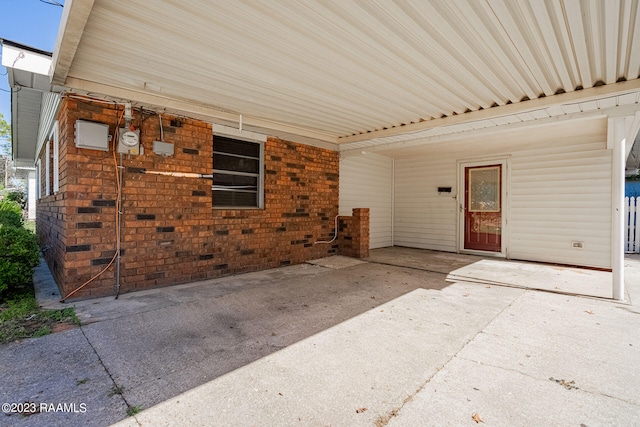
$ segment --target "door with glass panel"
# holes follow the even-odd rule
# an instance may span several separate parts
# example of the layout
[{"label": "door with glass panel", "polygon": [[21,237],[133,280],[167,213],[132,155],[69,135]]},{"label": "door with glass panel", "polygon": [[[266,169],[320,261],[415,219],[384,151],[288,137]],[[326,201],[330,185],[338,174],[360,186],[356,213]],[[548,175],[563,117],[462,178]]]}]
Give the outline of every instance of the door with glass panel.
[{"label": "door with glass panel", "polygon": [[463,210],[464,214],[464,236],[463,241],[464,249],[495,252],[501,252],[502,244],[502,217],[503,213],[502,204],[502,164],[464,167],[465,194]]}]

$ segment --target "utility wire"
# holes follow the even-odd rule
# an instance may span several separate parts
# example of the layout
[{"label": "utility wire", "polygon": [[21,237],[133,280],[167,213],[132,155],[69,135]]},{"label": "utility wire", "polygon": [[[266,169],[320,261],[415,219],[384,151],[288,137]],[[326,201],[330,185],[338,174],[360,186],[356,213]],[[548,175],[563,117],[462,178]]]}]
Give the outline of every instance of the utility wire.
[{"label": "utility wire", "polygon": [[40,2],[51,5],[55,6],[64,7],[64,4],[62,4],[54,0],[40,0]]}]

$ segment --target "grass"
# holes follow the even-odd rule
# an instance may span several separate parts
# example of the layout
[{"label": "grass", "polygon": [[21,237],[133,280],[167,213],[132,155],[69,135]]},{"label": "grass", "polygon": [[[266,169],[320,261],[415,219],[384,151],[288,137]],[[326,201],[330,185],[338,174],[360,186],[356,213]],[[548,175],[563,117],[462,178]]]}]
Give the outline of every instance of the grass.
[{"label": "grass", "polygon": [[141,405],[136,405],[138,406],[129,407],[127,411],[127,415],[130,416],[132,416],[140,412],[141,410]]},{"label": "grass", "polygon": [[122,395],[122,394],[124,391],[124,386],[120,386],[114,385],[111,389],[108,394],[108,397],[111,397],[115,395]]},{"label": "grass", "polygon": [[76,385],[78,386],[86,383],[90,380],[88,379],[90,378],[86,377],[80,380],[76,380]]},{"label": "grass", "polygon": [[32,286],[28,288],[15,290],[0,303],[0,344],[6,343],[26,338],[33,338],[48,335],[52,332],[57,325],[68,325],[75,326],[80,325],[80,321],[76,315],[74,308],[68,308],[57,310],[43,310],[38,306]]}]

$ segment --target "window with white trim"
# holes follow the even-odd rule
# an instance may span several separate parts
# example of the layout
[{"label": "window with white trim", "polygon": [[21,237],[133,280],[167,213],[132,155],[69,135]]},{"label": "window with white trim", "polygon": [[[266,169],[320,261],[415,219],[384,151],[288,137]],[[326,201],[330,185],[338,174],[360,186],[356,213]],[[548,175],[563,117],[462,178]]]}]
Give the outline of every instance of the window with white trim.
[{"label": "window with white trim", "polygon": [[263,204],[263,143],[248,141],[215,135],[213,139],[213,172],[212,203],[214,208],[261,208]]},{"label": "window with white trim", "polygon": [[54,124],[50,137],[53,144],[53,157],[52,161],[53,177],[53,194],[58,193],[59,189],[59,129],[58,120]]},{"label": "window with white trim", "polygon": [[51,195],[51,171],[50,167],[51,159],[51,142],[49,139],[46,143],[45,160],[45,196]]},{"label": "window with white trim", "polygon": [[36,199],[39,200],[42,198],[42,174],[41,159],[37,159],[36,164]]}]

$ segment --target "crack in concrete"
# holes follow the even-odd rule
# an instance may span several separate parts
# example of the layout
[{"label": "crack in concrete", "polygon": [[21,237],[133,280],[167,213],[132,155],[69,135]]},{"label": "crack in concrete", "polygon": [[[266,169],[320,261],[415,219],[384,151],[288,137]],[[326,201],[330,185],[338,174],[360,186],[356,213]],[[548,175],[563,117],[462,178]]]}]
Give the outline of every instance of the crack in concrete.
[{"label": "crack in concrete", "polygon": [[[126,399],[124,395],[124,386],[119,386],[115,380],[113,376],[105,364],[97,351],[86,334],[82,326],[79,327],[85,339],[98,359],[98,360],[106,373],[109,377],[113,384],[113,390],[119,390],[120,392],[114,394],[118,394],[122,400],[129,410],[133,410],[133,408]],[[136,423],[140,426],[142,426],[135,416],[132,418],[136,419]]]},{"label": "crack in concrete", "polygon": [[385,427],[393,418],[397,416],[406,404],[413,400],[414,397],[420,392],[453,360],[458,357],[458,354],[479,336],[489,326],[509,308],[518,300],[526,294],[527,290],[523,289],[523,292],[515,298],[494,316],[490,321],[480,328],[480,330],[466,341],[444,364],[436,368],[437,372],[430,377],[417,389],[413,393],[409,395],[402,401],[401,405],[393,409],[386,414],[379,416],[374,422],[375,427]]}]

